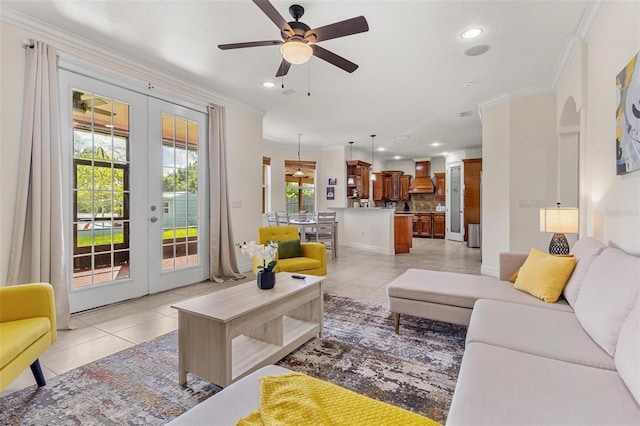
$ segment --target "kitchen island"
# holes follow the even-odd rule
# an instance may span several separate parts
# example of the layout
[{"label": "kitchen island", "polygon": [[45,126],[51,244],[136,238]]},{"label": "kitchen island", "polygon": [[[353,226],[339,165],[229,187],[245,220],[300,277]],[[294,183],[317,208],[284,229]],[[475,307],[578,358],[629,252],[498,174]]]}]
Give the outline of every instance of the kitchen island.
[{"label": "kitchen island", "polygon": [[[406,235],[410,228],[402,225],[403,221],[396,225],[395,215],[396,211],[394,208],[382,208],[378,207],[366,208],[353,208],[330,208],[336,211],[336,220],[338,224],[338,244],[376,253],[391,255],[398,253],[407,253],[411,245],[411,235]],[[400,225],[399,232],[394,231]],[[395,247],[401,247],[398,252]]]}]

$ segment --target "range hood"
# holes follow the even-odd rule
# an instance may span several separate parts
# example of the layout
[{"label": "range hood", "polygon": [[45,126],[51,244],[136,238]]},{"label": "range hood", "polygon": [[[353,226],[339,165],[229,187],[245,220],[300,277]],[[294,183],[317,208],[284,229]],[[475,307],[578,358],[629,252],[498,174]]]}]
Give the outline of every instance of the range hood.
[{"label": "range hood", "polygon": [[430,170],[430,161],[418,161],[415,163],[416,175],[414,181],[410,184],[408,192],[412,194],[416,194],[425,193],[431,194],[435,192],[435,187],[429,174]]}]

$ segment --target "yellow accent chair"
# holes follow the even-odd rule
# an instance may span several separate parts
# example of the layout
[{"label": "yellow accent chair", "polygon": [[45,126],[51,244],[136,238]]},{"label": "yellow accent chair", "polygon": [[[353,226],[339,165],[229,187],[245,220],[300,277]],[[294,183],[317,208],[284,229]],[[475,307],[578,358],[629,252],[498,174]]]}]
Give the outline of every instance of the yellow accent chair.
[{"label": "yellow accent chair", "polygon": [[[300,243],[303,257],[296,257],[284,259],[278,259],[274,272],[295,272],[312,275],[323,276],[327,274],[326,259],[326,247],[321,243]],[[271,226],[258,228],[258,244],[265,244],[271,241],[275,242],[299,240],[300,238],[297,226]],[[258,270],[258,266],[262,266],[262,261],[254,256],[253,263],[253,272],[257,274]]]},{"label": "yellow accent chair", "polygon": [[55,305],[53,287],[46,283],[33,283],[29,284],[0,287],[0,391],[4,389],[30,365],[33,374],[39,387],[46,384],[38,359],[57,339]]}]

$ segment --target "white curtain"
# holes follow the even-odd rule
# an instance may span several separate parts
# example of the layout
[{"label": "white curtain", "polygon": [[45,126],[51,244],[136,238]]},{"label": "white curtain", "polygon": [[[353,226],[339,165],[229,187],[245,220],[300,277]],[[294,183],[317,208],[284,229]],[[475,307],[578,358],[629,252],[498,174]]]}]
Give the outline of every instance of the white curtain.
[{"label": "white curtain", "polygon": [[215,105],[208,107],[209,117],[209,166],[210,188],[210,279],[219,282],[223,282],[225,278],[238,279],[244,278],[238,268],[231,222],[228,191],[226,156],[226,120],[225,107]]},{"label": "white curtain", "polygon": [[54,47],[35,40],[32,47],[27,47],[23,114],[17,195],[7,284],[19,284],[33,282],[48,282],[54,287],[57,315],[58,329],[68,329],[70,314],[64,252],[64,236],[63,227],[61,157],[59,123],[57,58]]}]

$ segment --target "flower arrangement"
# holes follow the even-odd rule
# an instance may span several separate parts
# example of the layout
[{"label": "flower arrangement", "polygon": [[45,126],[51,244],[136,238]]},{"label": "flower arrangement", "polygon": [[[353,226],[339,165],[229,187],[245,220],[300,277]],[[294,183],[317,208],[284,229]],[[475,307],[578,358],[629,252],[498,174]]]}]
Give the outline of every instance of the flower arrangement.
[{"label": "flower arrangement", "polygon": [[247,254],[252,257],[256,256],[259,259],[263,261],[263,265],[257,267],[264,272],[272,272],[277,263],[276,258],[279,243],[270,241],[265,245],[256,243],[256,241],[252,241],[248,243],[244,242],[236,245],[240,249],[242,253]]}]

